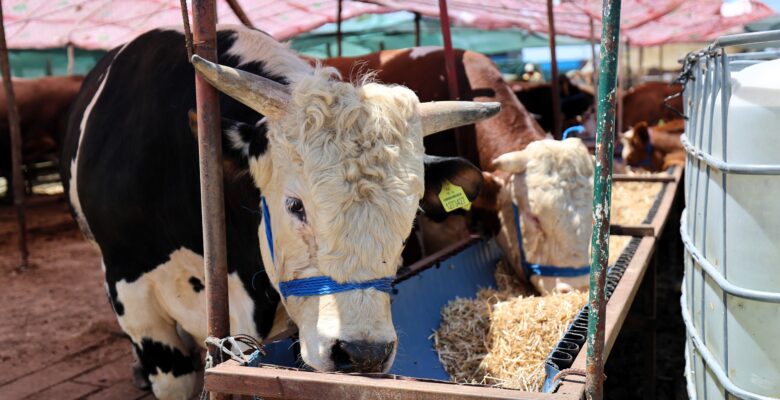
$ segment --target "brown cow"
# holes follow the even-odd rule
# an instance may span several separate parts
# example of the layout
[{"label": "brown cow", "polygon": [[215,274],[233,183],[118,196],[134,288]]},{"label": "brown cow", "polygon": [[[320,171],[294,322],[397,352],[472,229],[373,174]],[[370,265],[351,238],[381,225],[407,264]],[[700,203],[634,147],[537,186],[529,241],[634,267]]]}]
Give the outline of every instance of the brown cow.
[{"label": "brown cow", "polygon": [[681,142],[680,137],[684,130],[684,119],[676,119],[663,124],[649,127],[645,121],[637,124],[630,130],[624,133],[622,139],[623,145],[622,156],[627,165],[655,172],[664,170],[675,165],[685,165],[685,152]]},{"label": "brown cow", "polygon": [[631,87],[623,96],[622,126],[627,127],[632,127],[641,122],[645,122],[651,126],[658,124],[660,120],[669,121],[674,119],[681,118],[681,114],[675,111],[683,111],[682,96],[671,98],[667,108],[664,104],[664,100],[668,97],[682,92],[682,86],[678,84],[670,84],[663,82],[648,82]]},{"label": "brown cow", "polygon": [[[544,131],[527,110],[518,100],[494,63],[486,56],[471,51],[455,50],[460,100],[497,101],[502,104],[502,111],[495,117],[478,123],[473,127],[460,128],[465,134],[475,128],[476,150],[471,145],[464,149],[464,155],[484,170],[492,170],[491,160],[507,152],[521,150],[532,141],[544,138]],[[363,72],[376,71],[375,79],[384,83],[402,84],[413,90],[422,101],[437,101],[450,100],[444,65],[444,51],[439,47],[420,47],[411,49],[387,50],[358,57],[326,59],[323,63],[338,68],[346,79],[354,79]],[[452,135],[442,134],[425,139],[426,148],[431,155],[452,156],[457,152]]]},{"label": "brown cow", "polygon": [[[58,160],[61,138],[65,130],[70,106],[81,86],[84,76],[71,76],[69,77],[45,77],[34,79],[13,79],[13,85],[19,113],[22,137],[22,143],[23,163],[27,164],[44,160]],[[0,96],[0,176],[10,177],[11,166],[9,122],[7,116],[7,103],[3,92]]]}]

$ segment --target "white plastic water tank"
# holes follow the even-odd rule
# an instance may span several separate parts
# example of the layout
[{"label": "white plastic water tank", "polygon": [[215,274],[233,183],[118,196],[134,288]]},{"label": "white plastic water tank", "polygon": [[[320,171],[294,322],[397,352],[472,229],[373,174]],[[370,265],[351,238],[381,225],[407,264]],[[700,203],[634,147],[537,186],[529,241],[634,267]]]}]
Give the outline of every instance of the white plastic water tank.
[{"label": "white plastic water tank", "polygon": [[[685,188],[686,204],[681,230],[685,247],[685,279],[683,285],[683,315],[688,333],[686,352],[686,375],[691,399],[780,398],[780,226],[780,60],[758,62],[737,72],[724,72],[720,57],[702,57],[694,67],[694,79],[687,84],[685,96],[688,120],[684,142],[688,153]],[[734,63],[728,71],[743,67],[745,63]],[[722,95],[729,80],[732,87],[725,89],[726,101],[724,106]]]}]

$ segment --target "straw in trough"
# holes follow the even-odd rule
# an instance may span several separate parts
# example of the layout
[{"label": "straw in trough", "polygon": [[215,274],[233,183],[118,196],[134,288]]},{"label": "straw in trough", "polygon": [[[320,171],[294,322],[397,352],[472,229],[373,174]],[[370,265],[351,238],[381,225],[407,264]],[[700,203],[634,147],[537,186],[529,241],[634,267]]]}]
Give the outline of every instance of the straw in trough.
[{"label": "straw in trough", "polygon": [[[441,363],[455,382],[484,384],[530,391],[540,391],[545,378],[544,361],[558,342],[576,315],[587,302],[588,292],[558,293],[543,297],[533,296],[531,290],[521,284],[503,263],[499,262],[496,271],[497,289],[481,289],[474,300],[459,298],[448,303],[441,311],[442,323],[432,336]],[[649,182],[614,182],[612,201],[612,222],[627,224],[639,224],[644,220],[663,187],[663,183]],[[609,246],[609,265],[613,265],[631,240],[631,236],[611,236]]]},{"label": "straw in trough", "polygon": [[496,274],[499,290],[483,289],[478,292],[476,299],[456,299],[442,309],[442,324],[433,336],[440,360],[451,377],[457,382],[486,384],[539,392],[544,379],[544,360],[557,343],[576,314],[587,301],[587,293],[574,292],[543,297],[529,296],[529,291],[520,285],[500,262]]},{"label": "straw in trough", "polygon": [[612,190],[611,222],[621,224],[639,224],[643,222],[663,187],[663,183],[657,182],[634,182],[621,181],[614,182]]}]

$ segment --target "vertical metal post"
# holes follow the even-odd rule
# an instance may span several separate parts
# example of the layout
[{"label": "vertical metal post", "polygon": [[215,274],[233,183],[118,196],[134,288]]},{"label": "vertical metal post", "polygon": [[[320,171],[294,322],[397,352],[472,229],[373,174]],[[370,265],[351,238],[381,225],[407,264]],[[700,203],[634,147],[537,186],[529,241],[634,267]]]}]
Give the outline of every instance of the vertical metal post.
[{"label": "vertical metal post", "polygon": [[549,43],[551,60],[551,76],[552,104],[553,117],[552,132],[553,137],[559,139],[561,132],[560,90],[558,78],[557,57],[554,19],[553,10],[553,0],[547,0],[547,8],[548,30]]},{"label": "vertical metal post", "polygon": [[253,29],[255,28],[251,21],[243,9],[238,2],[238,0],[226,0],[231,9],[237,17],[241,22],[245,26]]},{"label": "vertical metal post", "polygon": [[[220,124],[219,95],[216,89],[196,74],[195,83],[197,107],[198,139],[202,213],[205,276],[205,285],[207,305],[208,336],[223,338],[229,335],[229,309],[227,285],[227,267],[223,188],[222,154]],[[192,0],[193,28],[194,53],[210,61],[216,61],[217,56],[216,41],[216,0]],[[209,347],[209,352],[214,360],[219,360],[221,355],[218,349]],[[213,394],[211,398],[220,398]]]},{"label": "vertical metal post", "polygon": [[625,75],[626,83],[627,88],[632,86],[632,70],[631,66],[632,62],[631,57],[631,48],[630,41],[626,39],[625,44],[625,65],[626,77]]},{"label": "vertical metal post", "polygon": [[[624,106],[623,101],[626,93],[625,80],[626,71],[625,70],[625,61],[618,56],[617,63],[617,86],[618,90],[617,103],[616,130],[621,134],[624,130],[624,123],[623,119],[624,111]],[[618,50],[621,46],[621,44],[617,44]]]},{"label": "vertical metal post", "polygon": [[597,87],[598,77],[598,73],[599,65],[598,60],[596,56],[596,44],[598,41],[596,38],[595,32],[594,21],[592,17],[589,20],[590,31],[591,49],[591,60],[593,72],[592,73],[592,82],[594,89]]},{"label": "vertical metal post", "polygon": [[73,44],[69,44],[67,47],[67,65],[66,74],[71,77],[74,73],[75,61],[75,52]]},{"label": "vertical metal post", "polygon": [[337,33],[336,31],[337,37],[337,56],[340,57],[342,56],[342,0],[338,0],[337,7]]},{"label": "vertical metal post", "polygon": [[[452,100],[459,100],[460,95],[458,86],[456,65],[452,43],[449,17],[446,0],[439,0],[440,20],[440,25],[443,39],[444,49],[445,67],[450,98]],[[457,154],[470,160],[479,162],[477,157],[475,160],[475,154],[468,155],[464,153],[466,140],[469,140],[464,135],[463,130],[455,129],[455,139]],[[475,150],[471,153],[476,153],[475,146],[471,146]],[[474,135],[471,135],[474,140]]]},{"label": "vertical metal post", "polygon": [[606,300],[605,288],[607,269],[611,203],[612,167],[615,127],[617,63],[619,52],[619,29],[621,0],[603,0],[602,19],[603,23],[601,40],[596,143],[596,164],[594,180],[592,254],[590,276],[588,332],[587,339],[586,396],[587,400],[601,400],[603,396],[603,376],[605,337],[605,322]]},{"label": "vertical metal post", "polygon": [[2,9],[2,1],[0,1],[0,72],[2,72],[3,84],[8,110],[8,116],[10,132],[12,171],[12,187],[8,188],[14,197],[13,202],[15,207],[19,229],[19,240],[18,244],[20,256],[20,269],[25,270],[28,265],[28,256],[26,224],[24,205],[25,196],[24,189],[25,182],[22,172],[22,141],[19,115],[12,83]]},{"label": "vertical metal post", "polygon": [[[645,75],[644,70],[644,47],[638,47],[638,58],[637,77],[641,77]],[[642,82],[637,82],[640,83]]]},{"label": "vertical metal post", "polygon": [[415,46],[418,47],[421,45],[421,29],[420,31],[421,25],[421,17],[420,13],[415,12],[417,13],[414,13],[415,17],[414,19],[415,27]]}]

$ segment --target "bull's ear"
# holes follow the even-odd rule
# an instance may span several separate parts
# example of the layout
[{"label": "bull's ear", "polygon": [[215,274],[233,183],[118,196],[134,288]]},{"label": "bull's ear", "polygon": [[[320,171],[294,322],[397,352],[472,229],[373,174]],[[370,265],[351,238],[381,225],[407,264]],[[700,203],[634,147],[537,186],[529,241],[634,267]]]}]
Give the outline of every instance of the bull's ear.
[{"label": "bull's ear", "polygon": [[641,143],[649,143],[650,141],[648,127],[647,123],[643,121],[644,122],[637,123],[633,128],[633,136],[638,139],[639,139]]},{"label": "bull's ear", "polygon": [[[265,119],[260,120],[254,124],[250,124],[225,118],[221,119],[222,138],[223,156],[226,162],[231,162],[240,168],[247,169],[249,158],[258,158],[266,152],[268,144],[266,133]],[[197,113],[193,110],[189,110],[188,115],[189,125],[193,135],[197,136],[198,125],[197,120]]]},{"label": "bull's ear", "polygon": [[498,170],[504,171],[506,172],[520,174],[525,172],[528,160],[527,154],[522,150],[520,151],[516,151],[503,154],[492,161],[493,166]]},{"label": "bull's ear", "polygon": [[438,222],[443,221],[448,215],[440,198],[443,186],[447,182],[461,189],[471,203],[478,197],[483,184],[483,177],[481,171],[467,160],[457,157],[439,157],[426,155],[424,159],[425,173],[425,193],[423,198],[422,207],[427,217]]}]

